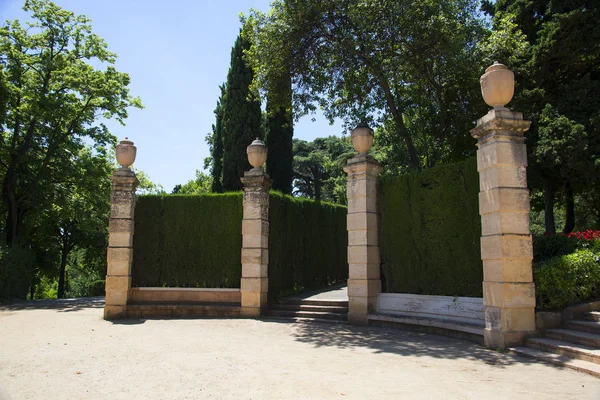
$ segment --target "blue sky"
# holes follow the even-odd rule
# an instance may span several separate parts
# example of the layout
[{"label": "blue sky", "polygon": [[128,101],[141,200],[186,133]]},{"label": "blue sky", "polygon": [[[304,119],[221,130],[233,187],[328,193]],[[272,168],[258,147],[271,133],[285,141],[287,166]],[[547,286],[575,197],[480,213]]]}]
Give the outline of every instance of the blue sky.
[{"label": "blue sky", "polygon": [[[214,121],[214,110],[219,94],[219,85],[226,80],[231,50],[239,30],[239,14],[252,8],[267,11],[271,0],[175,0],[169,1],[143,0],[53,0],[56,4],[77,14],[84,14],[91,19],[94,32],[106,41],[110,50],[118,54],[116,65],[118,70],[131,75],[131,94],[140,96],[145,106],[143,110],[132,109],[124,127],[115,122],[107,124],[118,140],[128,136],[138,147],[136,167],[145,171],[155,183],[161,184],[168,193],[177,183],[184,183],[193,178],[196,169],[202,169],[204,158],[208,156],[208,147],[204,140]],[[331,127],[321,114],[302,118],[295,126],[294,137],[306,140],[342,133],[341,123]],[[27,19],[27,14],[21,10],[24,0],[0,0],[0,20]]]}]

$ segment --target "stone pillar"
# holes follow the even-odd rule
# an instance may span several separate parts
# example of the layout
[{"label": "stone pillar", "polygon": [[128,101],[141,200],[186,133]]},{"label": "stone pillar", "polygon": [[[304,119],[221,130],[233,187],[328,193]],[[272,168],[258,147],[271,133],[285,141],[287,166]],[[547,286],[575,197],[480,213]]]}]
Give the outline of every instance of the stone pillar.
[{"label": "stone pillar", "polygon": [[378,296],[381,291],[377,203],[377,180],[381,167],[375,159],[363,153],[349,160],[344,170],[348,175],[347,188],[348,212],[347,220],[348,240],[348,255],[349,271],[348,290],[349,308],[348,319],[349,323],[359,325],[368,325],[368,312],[375,312]]},{"label": "stone pillar", "polygon": [[267,304],[268,282],[268,247],[269,225],[268,217],[269,201],[269,190],[271,183],[268,175],[260,168],[256,168],[251,171],[247,171],[241,179],[244,187],[242,233],[243,241],[241,258],[242,266],[241,289],[241,297],[242,315],[248,317],[260,317]]},{"label": "stone pillar", "polygon": [[487,115],[477,121],[477,127],[471,131],[474,138],[478,139],[477,161],[480,180],[479,206],[482,224],[481,250],[484,272],[483,288],[486,325],[485,332],[485,344],[491,348],[503,348],[520,343],[526,335],[535,330],[535,292],[532,274],[533,249],[529,226],[529,214],[530,206],[526,175],[527,157],[524,133],[530,126],[530,121],[523,120],[523,115],[504,108],[490,110]]},{"label": "stone pillar", "polygon": [[126,317],[127,313],[126,307],[128,302],[131,285],[131,266],[133,254],[134,217],[135,197],[135,191],[139,183],[133,171],[127,168],[119,168],[110,178],[112,182],[111,205],[109,228],[109,242],[107,256],[106,297],[104,311],[104,319],[110,319]]}]

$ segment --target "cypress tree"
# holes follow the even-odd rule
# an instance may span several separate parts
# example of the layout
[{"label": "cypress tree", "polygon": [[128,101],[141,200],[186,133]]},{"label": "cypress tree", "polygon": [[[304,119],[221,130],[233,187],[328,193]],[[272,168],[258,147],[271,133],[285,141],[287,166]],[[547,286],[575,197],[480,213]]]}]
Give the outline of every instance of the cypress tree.
[{"label": "cypress tree", "polygon": [[267,102],[266,143],[268,150],[266,166],[267,172],[273,181],[272,189],[280,191],[286,194],[291,194],[292,190],[293,170],[293,131],[291,78],[289,70],[277,73],[269,83],[269,89],[267,93]]},{"label": "cypress tree", "polygon": [[231,63],[227,78],[226,93],[222,106],[223,171],[222,185],[224,191],[234,191],[243,189],[240,178],[251,167],[247,160],[246,147],[257,137],[262,137],[261,126],[261,115],[260,102],[255,94],[251,93],[250,88],[253,78],[253,70],[244,59],[244,50],[250,49],[250,42],[239,35],[231,52]]},{"label": "cypress tree", "polygon": [[225,85],[220,85],[221,94],[214,111],[216,120],[212,127],[213,132],[212,135],[212,149],[211,149],[213,164],[211,171],[212,183],[211,191],[217,193],[223,192],[222,180],[223,166],[223,154],[224,150],[223,146],[222,127],[223,103],[225,95]]}]

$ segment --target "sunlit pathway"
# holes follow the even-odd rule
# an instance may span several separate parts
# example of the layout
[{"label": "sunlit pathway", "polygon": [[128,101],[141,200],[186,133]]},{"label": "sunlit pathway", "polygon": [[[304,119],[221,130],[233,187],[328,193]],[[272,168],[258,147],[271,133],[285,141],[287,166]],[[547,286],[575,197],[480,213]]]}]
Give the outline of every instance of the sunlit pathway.
[{"label": "sunlit pathway", "polygon": [[102,320],[102,301],[90,302],[46,302],[20,308],[0,307],[0,399],[193,399],[200,398],[263,399],[392,399],[425,398],[576,399],[600,399],[600,379],[488,350],[470,343],[443,337],[383,328],[360,328],[343,325],[313,323],[297,324],[268,321],[215,319],[199,320],[129,320],[113,323]]}]

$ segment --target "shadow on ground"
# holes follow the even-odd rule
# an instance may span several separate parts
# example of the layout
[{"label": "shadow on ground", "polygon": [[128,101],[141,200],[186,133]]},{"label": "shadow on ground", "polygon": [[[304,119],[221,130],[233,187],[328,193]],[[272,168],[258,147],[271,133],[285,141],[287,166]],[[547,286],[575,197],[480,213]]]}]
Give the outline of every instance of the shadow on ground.
[{"label": "shadow on ground", "polygon": [[[367,327],[360,327],[341,324],[334,324],[310,322],[296,323],[297,326],[293,334],[297,341],[319,347],[334,347],[342,349],[363,348],[371,349],[376,353],[391,353],[403,356],[429,357],[443,359],[461,359],[478,360],[490,365],[502,367],[517,364],[533,364],[535,361],[505,353],[491,350],[477,344],[457,339],[426,333],[422,333],[397,329],[371,326]],[[271,323],[294,323],[281,321],[267,321]]]},{"label": "shadow on ground", "polygon": [[59,299],[30,300],[28,301],[22,301],[4,305],[0,305],[0,311],[36,310],[43,309],[56,310],[62,312],[69,312],[78,311],[87,308],[100,308],[104,307],[104,297],[89,297],[85,298]]}]

